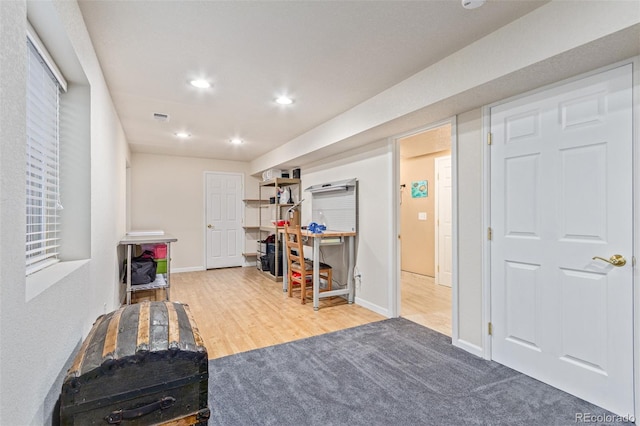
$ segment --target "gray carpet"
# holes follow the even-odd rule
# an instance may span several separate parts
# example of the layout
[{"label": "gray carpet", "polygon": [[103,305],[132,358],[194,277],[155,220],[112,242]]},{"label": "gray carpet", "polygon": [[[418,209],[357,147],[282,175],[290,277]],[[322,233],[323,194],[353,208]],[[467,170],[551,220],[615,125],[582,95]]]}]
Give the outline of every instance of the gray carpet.
[{"label": "gray carpet", "polygon": [[[607,411],[498,364],[481,359],[451,345],[450,338],[404,319],[395,318],[332,333],[213,360],[209,363],[209,407],[211,411],[210,425],[439,425],[575,425],[576,413],[589,413],[593,415],[612,415]],[[622,424],[601,422],[589,424]]]}]

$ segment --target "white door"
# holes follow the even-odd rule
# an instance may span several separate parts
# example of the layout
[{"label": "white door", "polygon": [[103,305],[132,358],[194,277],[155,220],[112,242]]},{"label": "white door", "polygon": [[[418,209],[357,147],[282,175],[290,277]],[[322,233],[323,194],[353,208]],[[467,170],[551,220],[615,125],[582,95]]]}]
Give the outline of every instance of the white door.
[{"label": "white door", "polygon": [[[491,227],[494,235],[491,244],[491,286],[492,356],[494,360],[618,414],[633,415],[632,221],[632,72],[630,64],[491,108]],[[626,266],[618,267],[591,258],[598,256],[608,259],[616,253],[627,259]]]},{"label": "white door", "polygon": [[452,195],[451,156],[435,157],[436,189],[436,199],[435,203],[436,217],[436,284],[444,285],[451,287],[452,272]]},{"label": "white door", "polygon": [[238,174],[216,173],[206,173],[206,269],[226,267],[241,266],[243,261],[242,250],[243,231],[242,226],[242,175]]}]

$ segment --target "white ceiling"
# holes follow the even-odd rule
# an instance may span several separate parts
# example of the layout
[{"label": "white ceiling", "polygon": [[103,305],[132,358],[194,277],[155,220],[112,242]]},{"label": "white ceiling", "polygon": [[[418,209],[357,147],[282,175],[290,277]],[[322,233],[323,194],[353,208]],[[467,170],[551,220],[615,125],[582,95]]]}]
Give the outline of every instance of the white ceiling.
[{"label": "white ceiling", "polygon": [[[421,1],[98,1],[80,0],[79,4],[132,151],[249,161],[283,144],[379,93],[476,40],[542,5],[547,1],[489,1],[479,9],[465,10],[459,0]],[[209,79],[214,87],[204,90],[194,89],[187,82],[198,77]],[[280,93],[295,97],[295,103],[285,108],[273,101]],[[152,118],[155,112],[170,114],[170,122],[158,122]],[[193,137],[181,141],[173,135],[178,131],[188,131]],[[236,147],[228,142],[233,137],[241,137],[246,143]]]}]

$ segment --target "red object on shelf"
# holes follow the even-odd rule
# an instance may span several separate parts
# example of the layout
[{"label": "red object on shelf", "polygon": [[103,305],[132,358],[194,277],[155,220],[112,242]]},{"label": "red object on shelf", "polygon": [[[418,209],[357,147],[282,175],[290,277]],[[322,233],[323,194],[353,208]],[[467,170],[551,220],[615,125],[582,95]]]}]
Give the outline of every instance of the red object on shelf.
[{"label": "red object on shelf", "polygon": [[289,221],[283,220],[272,220],[271,223],[275,226],[279,227],[283,227],[286,225],[284,224],[289,225]]},{"label": "red object on shelf", "polygon": [[158,244],[154,246],[154,258],[157,259],[165,259],[167,256],[167,246],[164,244]]}]

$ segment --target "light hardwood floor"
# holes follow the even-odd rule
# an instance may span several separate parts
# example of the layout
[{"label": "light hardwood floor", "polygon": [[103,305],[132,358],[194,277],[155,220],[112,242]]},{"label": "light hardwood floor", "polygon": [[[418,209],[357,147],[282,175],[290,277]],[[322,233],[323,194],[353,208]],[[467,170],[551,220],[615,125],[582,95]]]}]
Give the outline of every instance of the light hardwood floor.
[{"label": "light hardwood floor", "polygon": [[342,298],[321,299],[319,312],[313,310],[312,302],[302,305],[298,296],[290,298],[282,290],[282,283],[277,283],[263,276],[255,268],[247,267],[172,274],[171,300],[188,304],[194,316],[208,350],[208,354],[211,359],[339,330],[385,319],[380,315],[355,304],[350,305]]},{"label": "light hardwood floor", "polygon": [[446,335],[451,336],[452,332],[451,311],[451,288],[444,286],[435,284],[434,278],[402,271],[401,276],[401,316],[407,319],[432,329]]}]

